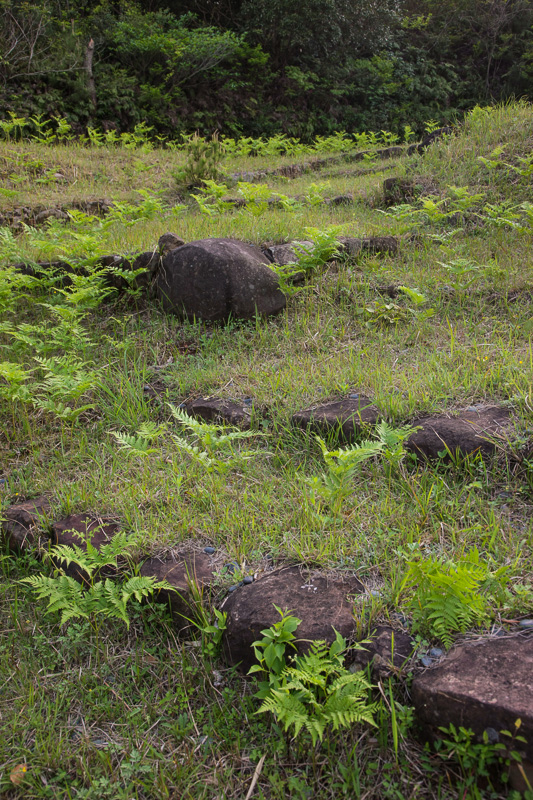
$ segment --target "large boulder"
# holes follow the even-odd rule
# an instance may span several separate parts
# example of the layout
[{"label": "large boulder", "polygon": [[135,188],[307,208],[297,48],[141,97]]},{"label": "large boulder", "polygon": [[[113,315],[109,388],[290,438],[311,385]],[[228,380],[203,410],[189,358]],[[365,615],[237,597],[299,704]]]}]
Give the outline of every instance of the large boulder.
[{"label": "large boulder", "polygon": [[266,316],[279,313],[286,306],[286,298],[280,288],[277,274],[270,268],[268,259],[259,248],[236,240],[226,239],[206,239],[189,243],[171,251],[163,257],[156,282],[156,292],[165,310],[189,319],[201,319],[210,321],[234,319],[251,319],[257,314]]}]

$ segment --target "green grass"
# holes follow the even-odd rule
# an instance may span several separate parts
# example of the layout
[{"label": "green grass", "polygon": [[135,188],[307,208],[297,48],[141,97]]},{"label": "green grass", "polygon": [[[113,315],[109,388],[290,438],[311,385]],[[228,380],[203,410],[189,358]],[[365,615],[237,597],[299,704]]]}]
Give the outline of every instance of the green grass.
[{"label": "green grass", "polygon": [[[444,196],[450,184],[518,203],[531,200],[526,183],[499,180],[476,159],[504,141],[515,159],[524,154],[533,124],[532,107],[520,104],[467,118],[463,132],[413,160],[399,160],[392,171],[356,174],[364,165],[335,166],[291,180],[269,179],[269,186],[290,196],[303,195],[311,183],[328,182],[327,196],[353,191],[355,204],[342,207],[302,207],[292,213],[272,208],[256,218],[245,210],[207,217],[192,205],[177,215],[167,209],[134,223],[94,229],[79,252],[133,253],[153,248],[168,229],[188,240],[227,235],[258,244],[302,238],[306,228],[342,225],[347,236],[402,234],[399,255],[337,261],[315,275],[278,318],[225,326],[182,323],[143,298],[116,297],[74,313],[87,337],[75,344],[68,324],[54,346],[50,342],[56,320],[46,303],[58,304],[54,286],[9,284],[1,296],[0,360],[36,370],[35,355],[64,357],[67,345],[86,370],[98,370],[97,385],[71,403],[95,405],[74,423],[20,401],[2,398],[0,458],[8,485],[1,492],[2,506],[46,491],[52,493],[55,517],[87,510],[117,514],[134,536],[138,554],[159,554],[184,542],[217,546],[221,559],[234,559],[251,571],[263,569],[267,553],[279,563],[305,561],[329,570],[349,570],[381,597],[366,596],[356,611],[362,636],[407,606],[398,588],[412,558],[446,557],[457,561],[474,546],[493,567],[510,564],[513,584],[532,582],[533,527],[532,518],[533,467],[501,458],[424,466],[407,460],[388,473],[378,459],[361,465],[337,517],[316,513],[303,478],[322,474],[325,465],[315,440],[289,426],[293,412],[357,389],[375,399],[392,425],[400,426],[427,412],[458,409],[478,402],[507,403],[517,421],[513,452],[531,435],[533,359],[531,313],[533,266],[530,231],[467,222],[452,238],[448,225],[418,224],[411,238],[404,222],[382,213],[382,178],[412,170],[432,179]],[[390,708],[382,698],[377,731],[358,728],[331,736],[311,763],[305,739],[286,750],[285,738],[271,721],[255,716],[254,685],[202,654],[198,641],[177,641],[165,613],[151,606],[134,613],[130,632],[110,621],[102,625],[103,658],[97,667],[94,638],[85,624],[63,626],[43,612],[20,579],[43,568],[32,556],[5,555],[0,563],[0,796],[8,798],[245,798],[262,755],[266,757],[253,797],[453,798],[461,789],[449,783],[439,760],[422,751],[404,713],[396,759]],[[146,188],[172,203],[171,170],[181,155],[156,149],[148,153],[6,142],[0,146],[0,159],[24,153],[67,175],[68,186],[35,184],[28,175],[16,186],[21,196],[3,201],[4,208],[31,201],[46,205],[97,196],[132,202],[136,189]],[[225,474],[209,473],[163,434],[145,458],[127,458],[111,432],[135,433],[143,422],[153,421],[179,432],[165,401],[176,403],[206,394],[232,398],[252,397],[268,416],[267,435],[241,444],[260,453]],[[63,245],[68,227],[51,229],[46,245],[23,233],[5,246],[4,265],[24,258],[37,259]],[[410,300],[386,294],[392,284],[420,290],[436,313],[428,320],[406,312]],[[530,598],[495,607],[494,626],[531,613]],[[441,265],[460,257],[482,267],[468,287]],[[408,674],[392,680],[396,701],[408,707]],[[374,324],[363,309],[376,303],[397,305]],[[28,763],[25,783],[17,787],[8,779],[15,765]],[[8,329],[33,324],[33,342],[13,338]],[[168,390],[159,400],[149,400],[142,388],[152,383]],[[260,159],[232,160],[229,171],[256,168]],[[260,161],[262,166],[292,161],[285,157]],[[503,786],[494,797],[511,797]],[[11,273],[4,269],[1,290]],[[32,386],[44,379],[37,370]]]}]

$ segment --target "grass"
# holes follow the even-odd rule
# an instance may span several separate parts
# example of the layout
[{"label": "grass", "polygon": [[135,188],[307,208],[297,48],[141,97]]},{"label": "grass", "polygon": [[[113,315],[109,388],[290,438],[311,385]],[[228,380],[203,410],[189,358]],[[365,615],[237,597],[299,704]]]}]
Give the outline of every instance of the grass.
[{"label": "grass", "polygon": [[[414,228],[382,212],[382,179],[411,170],[430,177],[444,197],[450,184],[517,203],[531,200],[526,183],[499,180],[476,159],[504,141],[514,159],[526,155],[533,118],[531,106],[519,104],[468,117],[461,133],[412,160],[399,160],[392,171],[357,174],[349,164],[288,180],[269,178],[270,187],[294,197],[304,194],[311,183],[328,182],[327,196],[354,192],[354,205],[303,207],[292,213],[273,208],[256,217],[244,210],[208,217],[191,205],[177,215],[168,209],[125,226],[121,221],[95,231],[99,252],[130,253],[154,248],[160,235],[170,229],[188,241],[211,236],[231,236],[258,244],[304,238],[305,228],[342,224],[347,235],[402,235],[399,254],[330,263],[275,319],[219,326],[183,323],[142,298],[118,297],[74,312],[87,337],[68,346],[85,369],[98,369],[97,385],[76,402],[95,405],[74,423],[22,402],[2,399],[0,457],[7,486],[0,488],[3,508],[19,498],[51,491],[55,516],[90,510],[118,515],[135,537],[138,554],[158,554],[183,542],[216,546],[220,553],[253,571],[262,569],[269,553],[278,564],[301,560],[329,570],[353,571],[369,590],[358,610],[362,637],[378,622],[396,623],[403,599],[396,592],[413,556],[457,559],[476,546],[488,563],[511,566],[514,583],[532,584],[532,466],[499,458],[485,464],[477,457],[458,464],[423,465],[407,461],[388,474],[377,460],[362,464],[337,519],[314,513],[302,476],[320,475],[325,466],[315,441],[289,426],[294,411],[357,390],[375,399],[392,425],[401,426],[428,412],[461,408],[479,402],[508,403],[518,423],[513,448],[517,454],[532,428],[531,232],[467,219],[460,231],[445,225],[419,224]],[[134,613],[129,632],[112,621],[102,624],[103,657],[98,668],[91,628],[79,623],[61,627],[36,604],[20,579],[43,568],[33,553],[19,557],[4,553],[0,562],[0,796],[7,798],[245,798],[261,758],[265,756],[253,797],[456,798],[465,776],[422,748],[409,718],[408,673],[393,679],[394,715],[387,690],[381,698],[377,732],[358,727],[332,736],[311,764],[305,741],[287,746],[274,722],[255,716],[254,685],[202,654],[199,641],[177,641],[165,610],[150,606]],[[131,203],[138,188],[160,193],[167,206],[172,202],[170,171],[181,155],[157,150],[146,152],[3,143],[0,158],[19,158],[18,198],[6,198],[4,208],[31,200],[45,206],[102,195]],[[176,403],[204,394],[233,398],[251,397],[268,414],[268,435],[243,445],[260,453],[226,474],[209,473],[163,435],[144,459],[127,458],[110,432],[135,433],[143,422],[154,421],[178,432],[165,401]],[[36,370],[35,354],[64,357],[65,345],[49,345],[56,321],[46,303],[57,303],[52,284],[8,286],[2,320],[0,360]],[[46,249],[27,233],[17,236],[3,262],[41,257],[63,241],[60,228],[50,230]],[[419,289],[435,312],[428,320],[406,313],[408,298],[388,296],[390,285]],[[69,185],[37,184],[21,165],[26,156],[66,175]],[[531,595],[510,609],[496,608],[492,631],[531,613]],[[482,266],[468,287],[441,265],[459,257]],[[291,158],[233,160],[227,171],[277,165]],[[24,324],[36,325],[30,342],[12,337],[8,330]],[[144,389],[148,383],[167,389],[161,399],[150,400]],[[28,767],[20,786],[9,779],[13,769],[24,762]],[[395,303],[374,322],[364,308]],[[492,797],[512,797],[503,785]]]}]

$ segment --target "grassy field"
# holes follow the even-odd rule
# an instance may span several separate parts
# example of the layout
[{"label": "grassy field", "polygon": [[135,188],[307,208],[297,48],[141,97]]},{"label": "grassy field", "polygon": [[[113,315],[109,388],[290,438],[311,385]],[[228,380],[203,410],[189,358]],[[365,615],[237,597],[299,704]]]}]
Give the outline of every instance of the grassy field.
[{"label": "grassy field", "polygon": [[[291,209],[256,207],[206,214],[171,175],[183,161],[183,153],[1,142],[5,211],[18,205],[50,206],[107,197],[123,209],[102,219],[83,216],[18,233],[0,229],[1,376],[0,495],[3,509],[19,499],[50,492],[55,518],[85,510],[115,516],[134,537],[136,554],[160,554],[185,542],[216,547],[223,560],[235,560],[245,573],[262,570],[267,554],[278,564],[301,562],[356,575],[368,590],[354,612],[363,637],[381,622],[410,624],[419,644],[417,657],[399,674],[373,688],[377,727],[357,726],[331,734],[315,752],[303,734],[289,746],[278,724],[257,712],[254,682],[229,669],[198,640],[177,640],[167,610],[151,604],[131,611],[131,627],[104,620],[98,647],[88,621],[59,622],[20,580],[44,569],[37,552],[0,555],[0,797],[10,798],[248,798],[251,787],[256,798],[435,798],[520,797],[502,783],[486,788],[475,750],[472,759],[428,750],[417,740],[409,700],[409,684],[428,648],[440,643],[427,619],[417,617],[402,583],[412,562],[464,563],[476,548],[490,573],[506,566],[507,584],[488,593],[485,614],[466,636],[512,629],[533,611],[533,462],[528,445],[533,427],[532,188],[533,107],[517,105],[471,113],[457,134],[414,157],[360,164],[340,162],[292,179],[273,177],[263,181],[273,191],[298,200]],[[396,235],[401,243],[396,256],[340,257],[313,273],[278,318],[226,325],[186,324],[137,293],[106,294],[94,261],[103,254],[129,254],[152,249],[167,230],[187,240],[224,236],[262,245],[312,237],[311,228],[346,236]],[[312,494],[308,481],[325,473],[324,459],[314,438],[290,426],[293,412],[356,391],[374,398],[395,430],[427,412],[451,411],[484,402],[510,407],[516,424],[507,446],[494,458],[425,464],[405,456],[387,468],[377,456],[361,465],[335,514]],[[208,471],[170,438],[179,428],[168,407],[202,395],[252,400],[268,417],[256,416],[255,456],[224,471]],[[68,257],[90,270],[68,289],[48,274],[33,279],[9,268],[14,262],[50,260]],[[382,183],[391,175],[426,181],[433,194],[385,210]],[[154,423],[148,455],[129,455],[112,433],[135,435],[146,423]],[[292,160],[287,157],[226,159],[225,172],[271,168]],[[352,205],[327,206],[308,199],[350,193]],[[221,572],[219,600],[233,579]],[[227,196],[238,197],[238,187],[228,184]],[[163,391],[154,401],[146,386]],[[418,292],[416,302],[399,285]]]}]

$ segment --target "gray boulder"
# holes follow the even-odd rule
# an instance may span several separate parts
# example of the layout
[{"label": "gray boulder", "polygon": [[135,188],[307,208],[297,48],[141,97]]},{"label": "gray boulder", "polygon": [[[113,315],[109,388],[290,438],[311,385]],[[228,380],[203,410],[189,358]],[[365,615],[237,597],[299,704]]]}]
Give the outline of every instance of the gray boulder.
[{"label": "gray boulder", "polygon": [[155,286],[156,293],[166,311],[190,319],[201,319],[209,321],[235,319],[251,319],[257,314],[264,316],[276,314],[282,311],[286,304],[286,298],[280,288],[277,275],[269,266],[269,261],[259,248],[236,240],[215,238],[191,242],[167,253],[162,259]]}]

